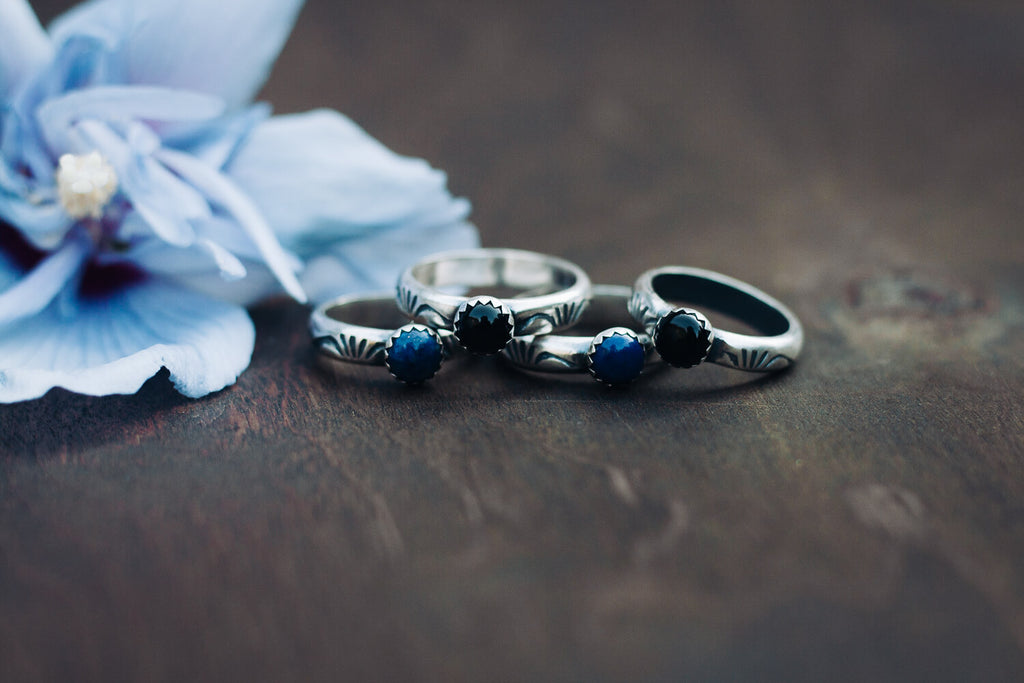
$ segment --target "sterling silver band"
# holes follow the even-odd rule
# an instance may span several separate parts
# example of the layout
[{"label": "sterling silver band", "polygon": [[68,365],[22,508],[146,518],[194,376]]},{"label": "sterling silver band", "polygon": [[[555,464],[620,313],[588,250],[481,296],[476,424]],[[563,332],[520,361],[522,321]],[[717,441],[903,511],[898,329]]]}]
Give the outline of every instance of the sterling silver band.
[{"label": "sterling silver band", "polygon": [[[515,336],[547,333],[568,327],[575,323],[587,305],[591,290],[590,280],[581,268],[561,258],[513,249],[472,249],[436,254],[408,268],[399,278],[397,296],[399,308],[411,317],[422,320],[432,327],[453,330],[460,344],[475,353],[486,355],[497,353]],[[469,298],[450,293],[453,288],[510,288],[520,293],[503,301],[495,296],[477,296]]]},{"label": "sterling silver band", "polygon": [[[769,372],[781,370],[793,364],[801,351],[804,337],[801,323],[785,305],[762,291],[742,281],[708,270],[679,266],[668,266],[647,271],[637,279],[629,306],[630,313],[652,337],[655,347],[665,360],[677,367],[688,367],[706,361],[746,371]],[[765,336],[758,336],[736,333],[714,328],[703,314],[693,309],[673,306],[665,299],[686,302],[733,317]]]},{"label": "sterling silver band", "polygon": [[[533,371],[563,373],[589,372],[597,380],[610,385],[627,384],[638,376],[646,365],[662,365],[660,357],[655,351],[651,337],[644,332],[621,326],[607,328],[593,336],[531,335],[514,338],[502,352],[503,357],[519,368]],[[580,320],[579,325],[593,323],[604,325],[614,321],[628,321],[627,307],[632,291],[629,287],[614,285],[594,285],[590,306]]]},{"label": "sterling silver band", "polygon": [[[410,323],[395,306],[394,293],[390,291],[339,297],[320,305],[310,314],[309,327],[312,338],[320,353],[328,358],[354,363],[386,366],[395,378],[412,385],[433,377],[442,362],[457,345],[451,332],[444,330],[434,330],[425,325]],[[389,329],[345,322],[342,317],[393,326]]]}]

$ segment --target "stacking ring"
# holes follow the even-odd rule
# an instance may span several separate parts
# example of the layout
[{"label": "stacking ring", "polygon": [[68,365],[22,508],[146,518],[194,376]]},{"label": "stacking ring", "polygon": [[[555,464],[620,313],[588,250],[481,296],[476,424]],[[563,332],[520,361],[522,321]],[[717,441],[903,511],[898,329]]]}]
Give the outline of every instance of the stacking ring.
[{"label": "stacking ring", "polygon": [[[321,354],[334,359],[348,362],[375,365],[384,365],[396,379],[409,384],[419,384],[434,376],[455,345],[452,333],[444,330],[436,331],[425,325],[413,323],[402,325],[404,318],[396,308],[393,292],[338,297],[320,305],[311,313],[309,325],[311,335]],[[367,318],[396,325],[398,329],[384,329],[345,322],[341,319],[342,315],[360,320]]]},{"label": "stacking ring", "polygon": [[[678,265],[648,270],[637,279],[629,306],[630,312],[651,336],[656,350],[666,362],[676,367],[688,368],[706,361],[747,371],[770,372],[781,370],[794,363],[803,346],[803,329],[795,315],[782,303],[751,285],[712,271]],[[764,336],[754,336],[715,329],[703,314],[690,308],[672,306],[665,299],[687,302],[728,315],[753,328]]]},{"label": "stacking ring", "polygon": [[[581,268],[563,259],[521,250],[481,248],[436,254],[406,269],[399,279],[397,296],[399,308],[410,317],[424,321],[431,327],[453,331],[459,344],[475,354],[493,355],[505,347],[514,336],[548,333],[574,325],[587,305],[591,292],[591,281]],[[515,289],[519,294],[505,301],[495,296],[475,296],[468,298],[450,293],[451,289],[492,288]]]},{"label": "stacking ring", "polygon": [[[636,379],[648,364],[662,364],[649,335],[626,327],[618,326],[605,329],[594,336],[531,335],[515,338],[502,350],[502,355],[517,367],[534,371],[565,373],[589,371],[595,379],[609,385],[624,385]],[[627,306],[632,292],[628,287],[612,285],[595,285],[590,305],[580,322],[586,324],[589,320],[601,324],[627,316]]]}]

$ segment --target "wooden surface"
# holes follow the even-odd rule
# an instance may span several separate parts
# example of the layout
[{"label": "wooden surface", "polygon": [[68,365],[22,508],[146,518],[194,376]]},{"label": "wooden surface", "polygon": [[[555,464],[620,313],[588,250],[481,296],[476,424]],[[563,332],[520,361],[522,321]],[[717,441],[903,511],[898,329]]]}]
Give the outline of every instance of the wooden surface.
[{"label": "wooden surface", "polygon": [[791,373],[763,379],[715,367],[660,373],[625,391],[610,391],[584,378],[551,380],[480,361],[453,362],[427,388],[407,390],[373,367],[321,372],[307,342],[303,307],[281,301],[253,311],[259,335],[252,366],[233,388],[198,402],[179,397],[160,376],[135,396],[92,400],[57,391],[38,401],[0,409],[0,680],[849,681],[1024,681],[1024,238],[1024,15],[1014,2],[825,3],[405,2],[341,3],[310,1],[265,93],[283,112],[327,105],[347,112],[389,146],[447,169],[454,192],[471,198],[484,243],[557,253],[583,265],[597,281],[628,283],[647,267],[676,262],[711,268],[751,281],[791,305],[808,330],[805,356]]}]

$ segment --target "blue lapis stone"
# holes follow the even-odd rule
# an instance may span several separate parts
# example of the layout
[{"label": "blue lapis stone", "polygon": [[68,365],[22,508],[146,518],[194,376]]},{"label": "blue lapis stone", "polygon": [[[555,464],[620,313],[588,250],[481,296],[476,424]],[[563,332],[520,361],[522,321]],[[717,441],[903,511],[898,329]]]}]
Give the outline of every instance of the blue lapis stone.
[{"label": "blue lapis stone", "polygon": [[386,354],[386,363],[390,372],[398,379],[409,384],[420,383],[434,376],[440,367],[443,357],[443,348],[435,336],[427,331],[418,329],[402,330],[394,339]]},{"label": "blue lapis stone", "polygon": [[645,351],[643,345],[633,337],[619,333],[614,333],[601,341],[594,349],[590,356],[590,369],[596,379],[609,384],[623,384],[633,381],[641,374],[645,361]]}]

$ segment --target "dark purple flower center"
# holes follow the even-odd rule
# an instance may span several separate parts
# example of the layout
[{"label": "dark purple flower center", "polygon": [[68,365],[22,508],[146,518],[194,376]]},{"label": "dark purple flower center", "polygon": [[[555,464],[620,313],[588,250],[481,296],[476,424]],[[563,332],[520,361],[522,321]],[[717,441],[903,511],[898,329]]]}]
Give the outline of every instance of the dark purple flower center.
[{"label": "dark purple flower center", "polygon": [[[80,296],[87,299],[96,299],[105,297],[126,287],[143,282],[147,276],[143,270],[128,262],[120,262],[101,264],[91,258],[85,263],[80,282],[79,291]],[[35,247],[23,237],[21,233],[6,223],[0,221],[0,251],[26,273],[32,270],[46,257],[47,253]]]},{"label": "dark purple flower center", "polygon": [[133,264],[123,262],[101,265],[89,260],[86,265],[81,279],[79,293],[84,299],[99,299],[130,286],[143,282],[147,276],[145,272]]},{"label": "dark purple flower center", "polygon": [[20,268],[26,271],[32,270],[47,254],[36,248],[24,238],[20,232],[5,222],[0,221],[0,250]]}]

